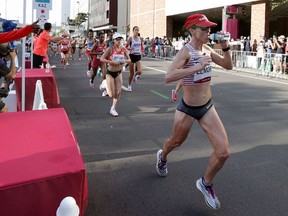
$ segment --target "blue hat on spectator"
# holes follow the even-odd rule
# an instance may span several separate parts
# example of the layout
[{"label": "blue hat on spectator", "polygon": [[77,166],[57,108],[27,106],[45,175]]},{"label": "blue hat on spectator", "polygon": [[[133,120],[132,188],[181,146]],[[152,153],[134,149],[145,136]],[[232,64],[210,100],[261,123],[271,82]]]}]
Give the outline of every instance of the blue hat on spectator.
[{"label": "blue hat on spectator", "polygon": [[16,28],[17,24],[10,20],[7,20],[2,23],[3,32],[8,32],[14,30]]}]

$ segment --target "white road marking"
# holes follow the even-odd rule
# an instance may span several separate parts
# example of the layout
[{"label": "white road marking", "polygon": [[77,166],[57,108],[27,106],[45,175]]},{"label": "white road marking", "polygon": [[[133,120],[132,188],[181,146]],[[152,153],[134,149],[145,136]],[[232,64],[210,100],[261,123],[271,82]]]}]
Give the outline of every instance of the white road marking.
[{"label": "white road marking", "polygon": [[[286,85],[288,85],[288,83],[283,81],[273,80],[269,79],[269,81],[267,78],[255,77],[243,74],[237,74],[229,72],[223,71],[222,71],[219,69],[213,69],[220,73],[233,75],[237,76],[241,76],[242,77],[254,79],[261,80],[269,82],[281,84]],[[167,72],[163,70],[157,69],[152,67],[144,66],[143,64],[143,67],[166,74]]]}]

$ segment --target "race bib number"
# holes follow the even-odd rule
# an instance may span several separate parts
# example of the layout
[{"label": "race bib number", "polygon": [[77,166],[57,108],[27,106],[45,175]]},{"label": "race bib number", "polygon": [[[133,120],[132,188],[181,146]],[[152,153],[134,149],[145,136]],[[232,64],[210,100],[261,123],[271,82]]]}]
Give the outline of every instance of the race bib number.
[{"label": "race bib number", "polygon": [[124,55],[120,54],[115,54],[113,55],[111,60],[114,61],[121,62],[125,61]]},{"label": "race bib number", "polygon": [[195,75],[194,73],[194,82],[196,83],[200,83],[207,82],[211,80],[211,74],[212,70],[211,66],[207,66],[204,68],[205,69],[201,71],[196,73]]}]

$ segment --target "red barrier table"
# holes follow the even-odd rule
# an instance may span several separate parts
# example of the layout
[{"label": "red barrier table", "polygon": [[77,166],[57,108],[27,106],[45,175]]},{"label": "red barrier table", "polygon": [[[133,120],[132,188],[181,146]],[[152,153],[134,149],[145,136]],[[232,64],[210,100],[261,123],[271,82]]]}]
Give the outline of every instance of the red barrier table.
[{"label": "red barrier table", "polygon": [[[37,80],[41,80],[42,84],[43,92],[45,103],[46,103],[48,108],[56,108],[60,107],[60,101],[56,82],[53,71],[51,69],[49,73],[45,73],[45,69],[39,69],[35,68],[33,69],[26,69],[25,72],[25,110],[32,110],[33,106],[34,96],[36,84]],[[20,110],[22,109],[22,69],[17,75],[15,79],[14,78],[15,84],[16,93],[17,101],[17,109]]]},{"label": "red barrier table", "polygon": [[84,212],[87,204],[88,195],[87,182],[87,178],[83,161],[74,132],[64,109],[60,108],[54,109],[8,113],[2,113],[0,116],[0,129],[2,133],[0,145],[1,146],[0,157],[0,216],[31,216],[35,215],[44,216],[56,216],[56,211],[62,199],[68,196],[74,197],[81,211],[81,216],[84,216]]},{"label": "red barrier table", "polygon": [[25,68],[29,69],[30,67],[31,69],[31,60],[25,60]]}]

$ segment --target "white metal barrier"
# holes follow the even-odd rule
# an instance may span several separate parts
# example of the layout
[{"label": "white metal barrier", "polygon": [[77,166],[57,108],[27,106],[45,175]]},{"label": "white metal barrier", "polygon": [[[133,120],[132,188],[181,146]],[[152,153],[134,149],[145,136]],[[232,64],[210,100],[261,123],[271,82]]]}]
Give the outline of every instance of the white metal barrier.
[{"label": "white metal barrier", "polygon": [[[287,61],[288,55],[283,54],[271,53],[265,53],[261,55],[257,54],[257,52],[236,51],[234,50],[231,52],[234,69],[238,70],[239,71],[243,71],[253,73],[260,75],[278,78],[283,79],[288,79],[287,69],[288,69],[287,65]],[[216,51],[219,52],[219,50]]]},{"label": "white metal barrier", "polygon": [[[231,50],[231,54],[234,70],[266,76],[273,77],[281,79],[288,79],[288,55],[283,54],[269,53],[265,53],[261,55],[256,52],[245,51]],[[145,47],[145,54],[147,57],[160,58],[160,59],[173,60],[177,52],[173,46],[165,49],[164,48],[159,50],[155,49],[155,53],[152,53],[152,49],[150,45],[149,47]],[[220,49],[214,49],[218,54],[222,55],[224,52]],[[212,67],[220,67],[217,65],[212,63]]]}]

